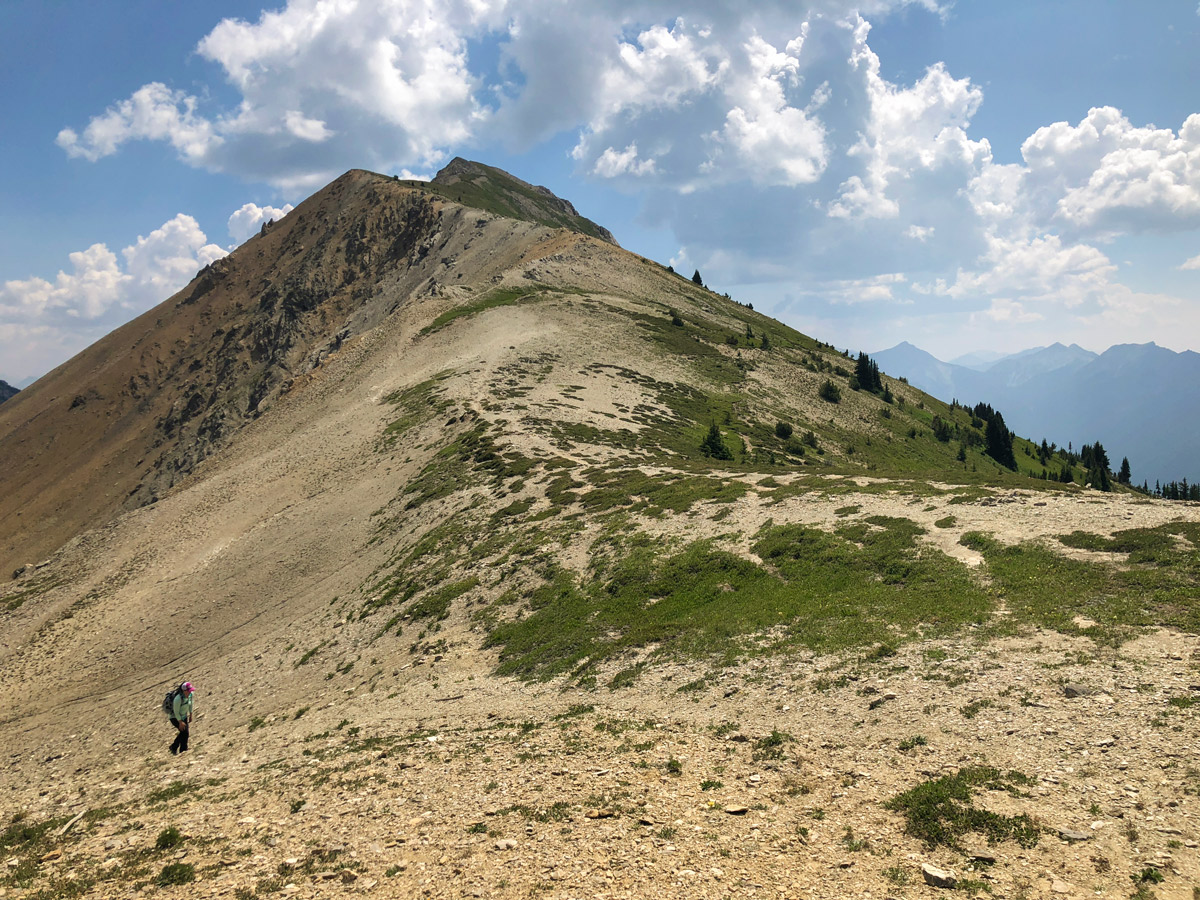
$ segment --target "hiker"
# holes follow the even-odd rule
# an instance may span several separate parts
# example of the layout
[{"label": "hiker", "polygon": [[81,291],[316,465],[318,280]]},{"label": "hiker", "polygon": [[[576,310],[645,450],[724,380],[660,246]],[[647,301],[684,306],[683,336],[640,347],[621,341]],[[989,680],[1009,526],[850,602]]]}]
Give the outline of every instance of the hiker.
[{"label": "hiker", "polygon": [[192,719],[192,712],[194,700],[194,690],[191,682],[184,682],[174,691],[168,695],[169,705],[164,702],[164,708],[167,712],[170,722],[179,731],[170,747],[170,752],[174,755],[188,750],[189,727]]}]

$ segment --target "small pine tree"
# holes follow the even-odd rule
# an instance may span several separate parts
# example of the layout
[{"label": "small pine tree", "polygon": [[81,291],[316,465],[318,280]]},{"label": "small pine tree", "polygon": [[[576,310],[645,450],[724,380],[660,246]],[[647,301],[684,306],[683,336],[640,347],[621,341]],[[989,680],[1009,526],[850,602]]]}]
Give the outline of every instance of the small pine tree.
[{"label": "small pine tree", "polygon": [[1130,485],[1131,481],[1131,470],[1128,458],[1124,456],[1118,475],[1118,483],[1125,485]]},{"label": "small pine tree", "polygon": [[724,442],[719,428],[715,422],[712,423],[708,432],[700,447],[701,452],[707,457],[724,460],[732,460],[732,454]]},{"label": "small pine tree", "polygon": [[1012,447],[1013,437],[1005,425],[1002,415],[998,411],[994,411],[987,421],[985,433],[986,448],[985,452],[1003,466],[1015,471],[1017,466]]},{"label": "small pine tree", "polygon": [[770,350],[771,347],[767,333],[763,333],[761,340],[761,350]]},{"label": "small pine tree", "polygon": [[819,387],[819,396],[824,400],[831,403],[839,403],[841,398],[841,393],[837,386],[830,380],[826,379]]},{"label": "small pine tree", "polygon": [[944,443],[948,443],[952,436],[952,430],[949,424],[938,415],[935,415],[932,421],[932,432],[937,440]]},{"label": "small pine tree", "polygon": [[696,269],[692,277],[692,280],[696,285],[703,286],[703,281],[700,273],[698,269]]},{"label": "small pine tree", "polygon": [[793,433],[793,427],[790,423],[782,421],[778,421],[775,427],[775,433],[778,438],[785,441],[792,437]]}]

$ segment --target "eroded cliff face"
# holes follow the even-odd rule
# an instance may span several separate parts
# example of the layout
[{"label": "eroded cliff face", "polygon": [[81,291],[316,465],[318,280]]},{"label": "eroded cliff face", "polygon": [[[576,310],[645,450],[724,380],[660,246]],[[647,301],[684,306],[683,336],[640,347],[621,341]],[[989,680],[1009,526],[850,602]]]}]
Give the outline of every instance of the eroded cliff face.
[{"label": "eroded cliff face", "polygon": [[205,268],[178,294],[98,342],[5,404],[0,415],[0,452],[6,461],[0,480],[0,565],[10,568],[39,559],[84,528],[98,526],[119,511],[152,503],[183,479],[331,355],[415,298],[429,297],[494,276],[497,263],[544,230],[533,224],[495,217],[373,173],[356,170],[347,173],[223,259]]}]

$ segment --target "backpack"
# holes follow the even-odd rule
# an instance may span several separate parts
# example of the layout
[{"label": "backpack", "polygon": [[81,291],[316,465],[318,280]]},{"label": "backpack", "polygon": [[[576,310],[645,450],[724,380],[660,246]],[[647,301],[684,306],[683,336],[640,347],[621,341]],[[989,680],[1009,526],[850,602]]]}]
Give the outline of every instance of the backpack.
[{"label": "backpack", "polygon": [[177,687],[167,692],[166,693],[162,702],[162,711],[169,717],[174,717],[174,700],[181,690]]}]

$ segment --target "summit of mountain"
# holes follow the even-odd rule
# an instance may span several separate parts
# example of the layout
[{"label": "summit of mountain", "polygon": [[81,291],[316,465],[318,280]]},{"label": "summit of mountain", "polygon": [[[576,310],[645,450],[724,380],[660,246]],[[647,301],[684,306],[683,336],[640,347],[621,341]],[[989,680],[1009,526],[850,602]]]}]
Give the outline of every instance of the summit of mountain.
[{"label": "summit of mountain", "polygon": [[427,188],[449,199],[505,217],[530,221],[551,227],[563,227],[616,244],[617,242],[609,230],[580,215],[570,201],[558,197],[546,187],[528,183],[496,167],[455,157],[427,183]]},{"label": "summit of mountain", "polygon": [[19,393],[19,388],[9,384],[1,379],[0,382],[0,403],[4,402]]}]

